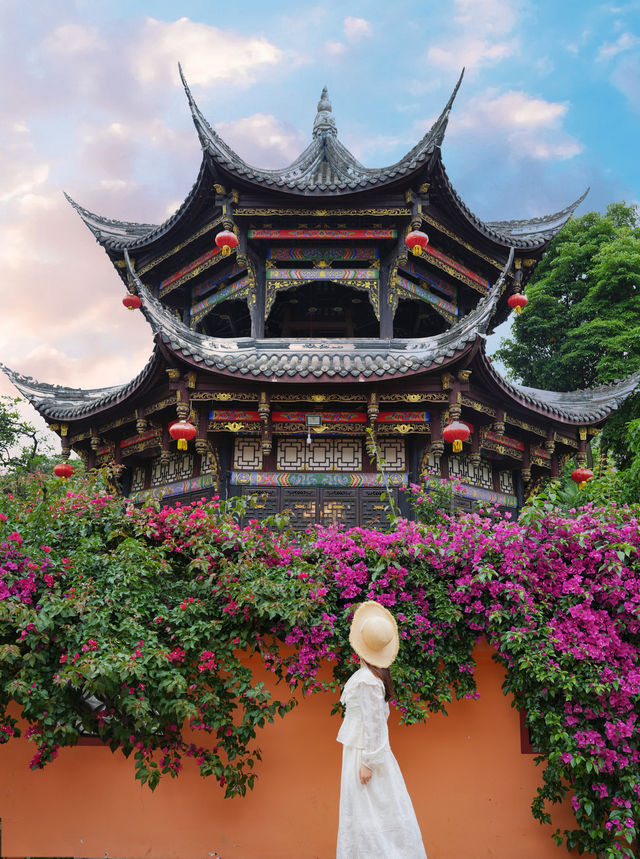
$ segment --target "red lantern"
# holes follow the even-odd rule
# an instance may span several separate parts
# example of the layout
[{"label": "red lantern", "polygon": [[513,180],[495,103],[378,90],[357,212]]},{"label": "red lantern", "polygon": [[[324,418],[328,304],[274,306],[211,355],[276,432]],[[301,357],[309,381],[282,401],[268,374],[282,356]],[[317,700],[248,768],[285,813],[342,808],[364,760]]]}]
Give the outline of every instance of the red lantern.
[{"label": "red lantern", "polygon": [[67,462],[56,464],[53,469],[53,473],[58,477],[65,479],[73,475],[75,469]]},{"label": "red lantern", "polygon": [[196,427],[187,420],[177,420],[169,426],[169,433],[174,440],[177,440],[177,446],[178,450],[187,450],[187,442],[193,439],[197,432]]},{"label": "red lantern", "polygon": [[510,308],[514,309],[516,314],[522,313],[522,308],[524,308],[528,302],[528,300],[526,296],[520,293],[515,293],[508,297],[508,304]]},{"label": "red lantern", "polygon": [[425,248],[429,240],[426,233],[419,231],[411,231],[406,237],[405,242],[407,246],[412,252],[415,255],[421,255],[423,248]]},{"label": "red lantern", "polygon": [[232,250],[236,248],[238,244],[238,238],[234,233],[228,230],[223,230],[216,235],[215,242],[218,247],[222,249],[222,256],[229,256]]},{"label": "red lantern", "polygon": [[122,299],[122,302],[125,307],[130,310],[135,310],[140,308],[142,304],[141,299],[137,295],[129,294]]},{"label": "red lantern", "polygon": [[589,468],[579,467],[573,471],[571,476],[573,481],[577,483],[580,490],[584,489],[587,482],[594,477],[593,473]]},{"label": "red lantern", "polygon": [[462,451],[463,447],[462,442],[467,440],[470,435],[470,430],[467,425],[459,421],[455,420],[446,426],[443,430],[443,437],[446,442],[453,442],[453,452],[456,453]]}]

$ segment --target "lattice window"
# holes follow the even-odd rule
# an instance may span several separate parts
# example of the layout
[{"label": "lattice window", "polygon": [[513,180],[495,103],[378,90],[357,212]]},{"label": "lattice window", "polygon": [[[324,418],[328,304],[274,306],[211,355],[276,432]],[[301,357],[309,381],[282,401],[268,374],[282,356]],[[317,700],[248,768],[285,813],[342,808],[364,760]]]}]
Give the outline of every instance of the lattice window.
[{"label": "lattice window", "polygon": [[303,438],[279,438],[277,445],[277,470],[292,471],[302,470],[306,467],[307,449],[306,440]]},{"label": "lattice window", "polygon": [[172,453],[168,461],[163,464],[159,458],[155,459],[152,465],[151,485],[156,486],[163,485],[178,481],[187,479],[192,476],[193,470],[193,455],[188,453]]},{"label": "lattice window", "polygon": [[312,471],[331,471],[334,467],[334,454],[333,445],[334,439],[312,439],[312,444],[307,446],[305,466]]},{"label": "lattice window", "polygon": [[323,489],[320,494],[320,519],[323,525],[341,524],[347,527],[355,527],[358,523],[357,497],[355,489]]},{"label": "lattice window", "polygon": [[360,471],[362,468],[362,443],[360,439],[332,439],[333,444],[334,466],[335,470],[340,471]]},{"label": "lattice window", "polygon": [[131,491],[140,491],[144,489],[145,483],[145,465],[141,465],[135,467],[132,478]]},{"label": "lattice window", "polygon": [[303,529],[317,521],[317,492],[315,488],[286,488],[282,490],[282,508],[290,511],[291,517],[291,524],[294,529]]},{"label": "lattice window", "polygon": [[450,476],[459,479],[464,483],[483,488],[493,489],[491,465],[485,460],[481,460],[479,465],[474,465],[471,461],[469,456],[464,454],[450,455],[448,460]]},{"label": "lattice window", "polygon": [[513,485],[512,471],[508,470],[499,472],[499,484],[501,492],[509,494],[513,494],[514,490]]},{"label": "lattice window", "polygon": [[392,472],[404,472],[406,469],[405,443],[403,439],[394,439],[392,440],[384,439],[377,442],[381,456],[385,462],[385,470]]},{"label": "lattice window", "polygon": [[277,445],[277,469],[281,471],[294,471],[301,470],[318,472],[339,471],[357,472],[362,470],[362,439],[320,438],[312,437],[312,442],[309,446],[304,438],[291,438],[279,437]]},{"label": "lattice window", "polygon": [[260,438],[235,438],[233,468],[240,471],[253,471],[262,469],[262,450]]},{"label": "lattice window", "polygon": [[216,474],[218,470],[218,463],[216,454],[213,450],[209,449],[206,454],[202,455],[201,460],[201,475],[210,474]]}]

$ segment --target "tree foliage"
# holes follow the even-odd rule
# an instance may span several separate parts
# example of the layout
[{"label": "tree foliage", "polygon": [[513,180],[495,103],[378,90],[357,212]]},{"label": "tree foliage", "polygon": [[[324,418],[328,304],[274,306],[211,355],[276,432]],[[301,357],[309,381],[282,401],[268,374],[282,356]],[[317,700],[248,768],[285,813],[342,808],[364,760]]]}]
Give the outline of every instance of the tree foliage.
[{"label": "tree foliage", "polygon": [[[640,368],[640,222],[637,207],[620,202],[609,205],[604,216],[594,211],[570,220],[550,245],[527,286],[528,303],[523,313],[515,317],[511,338],[506,340],[495,355],[526,385],[560,391],[567,391],[611,383],[626,376]],[[640,398],[636,394],[607,425],[604,435],[604,448],[611,448],[619,455],[629,457],[624,438],[624,426],[640,410]]]},{"label": "tree foliage", "polygon": [[[398,519],[390,532],[317,526],[298,536],[288,531],[284,517],[244,526],[215,500],[182,507],[132,507],[94,482],[49,480],[46,486],[27,478],[29,492],[0,496],[0,742],[8,742],[22,730],[13,713],[16,705],[35,747],[32,768],[48,766],[61,746],[75,745],[81,730],[96,734],[115,751],[134,757],[136,777],[153,788],[163,776],[175,777],[186,763],[217,780],[228,797],[251,789],[259,763],[259,728],[292,709],[295,691],[337,690],[355,668],[347,634],[355,604],[373,598],[393,609],[403,643],[393,669],[397,698],[393,703],[408,725],[445,711],[452,698],[477,697],[473,651],[478,638],[485,635],[505,671],[504,689],[527,714],[545,779],[531,807],[535,818],[549,823],[549,806],[570,796],[575,815],[575,828],[553,834],[558,842],[608,859],[632,855],[640,803],[640,535],[637,508],[587,506],[568,515],[539,497],[516,522],[476,514],[450,517],[440,513],[432,526]],[[253,676],[248,658],[261,661],[279,680],[283,691],[277,696]],[[332,680],[321,682],[320,668],[332,666]]]},{"label": "tree foliage", "polygon": [[[61,456],[53,454],[53,449],[45,434],[37,429],[21,415],[19,408],[22,399],[4,396],[0,398],[0,486],[7,491],[16,486],[16,480],[25,475],[32,473],[38,473],[42,475],[50,475],[56,463],[61,462]],[[79,460],[75,468],[83,471],[82,464]]]}]

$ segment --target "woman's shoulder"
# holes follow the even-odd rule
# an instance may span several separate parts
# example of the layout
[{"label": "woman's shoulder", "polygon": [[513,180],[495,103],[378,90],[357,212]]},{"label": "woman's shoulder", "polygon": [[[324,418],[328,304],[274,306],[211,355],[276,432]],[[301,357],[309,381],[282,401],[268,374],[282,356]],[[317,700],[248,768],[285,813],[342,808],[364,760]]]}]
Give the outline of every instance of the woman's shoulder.
[{"label": "woman's shoulder", "polygon": [[383,681],[374,674],[368,667],[363,665],[355,672],[351,676],[345,685],[344,690],[351,689],[362,684],[374,686],[380,686],[384,687]]}]

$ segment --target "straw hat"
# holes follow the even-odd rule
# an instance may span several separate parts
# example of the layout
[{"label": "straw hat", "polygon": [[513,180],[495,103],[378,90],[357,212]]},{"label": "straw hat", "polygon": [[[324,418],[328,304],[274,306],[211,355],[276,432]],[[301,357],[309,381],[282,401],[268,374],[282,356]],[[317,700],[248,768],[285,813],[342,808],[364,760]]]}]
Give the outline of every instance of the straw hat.
[{"label": "straw hat", "polygon": [[382,668],[390,666],[396,657],[399,647],[399,640],[395,618],[385,607],[374,601],[368,601],[359,605],[355,612],[351,625],[349,640],[354,651],[369,664]]}]

